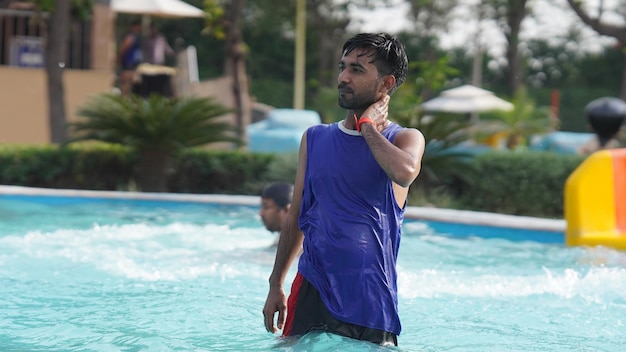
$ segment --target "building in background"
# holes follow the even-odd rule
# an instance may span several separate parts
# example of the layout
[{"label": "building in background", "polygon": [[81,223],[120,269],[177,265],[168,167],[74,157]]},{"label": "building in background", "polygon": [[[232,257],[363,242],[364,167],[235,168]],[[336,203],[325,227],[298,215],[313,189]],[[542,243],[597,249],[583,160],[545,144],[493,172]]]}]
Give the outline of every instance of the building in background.
[{"label": "building in background", "polygon": [[[47,87],[44,66],[44,48],[46,40],[46,28],[41,18],[47,13],[38,13],[29,2],[13,0],[0,0],[0,107],[0,143],[48,143],[50,137],[48,121]],[[65,65],[64,79],[67,116],[68,120],[74,119],[76,110],[90,95],[110,92],[115,80],[114,63],[114,16],[107,1],[94,0],[93,15],[84,20],[75,20],[71,23]]]},{"label": "building in background", "polygon": [[[46,29],[39,16],[46,16],[46,13],[38,13],[30,2],[17,0],[0,0],[0,143],[24,143],[41,144],[50,142],[46,76],[43,66]],[[113,91],[116,84],[116,13],[111,7],[111,0],[93,0],[92,14],[85,19],[72,19],[68,41],[68,50],[65,63],[64,80],[67,120],[71,121],[77,118],[76,112],[91,96]],[[178,95],[212,96],[227,107],[235,107],[231,79],[227,76],[208,81],[200,81],[197,76],[197,60],[194,47],[189,47],[177,54],[176,76],[174,80],[175,90]],[[224,118],[243,129],[251,121],[240,121],[233,115]]]}]

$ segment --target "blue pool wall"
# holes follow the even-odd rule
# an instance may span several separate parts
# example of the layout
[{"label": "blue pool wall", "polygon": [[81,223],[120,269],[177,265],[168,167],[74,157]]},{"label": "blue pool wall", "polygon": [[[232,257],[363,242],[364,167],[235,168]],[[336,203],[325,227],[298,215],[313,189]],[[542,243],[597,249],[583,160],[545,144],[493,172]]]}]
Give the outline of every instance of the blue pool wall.
[{"label": "blue pool wall", "polygon": [[[405,222],[417,221],[424,222],[436,232],[440,234],[459,237],[503,238],[514,241],[531,241],[543,243],[555,243],[564,244],[566,222],[562,219],[550,219],[481,212],[461,210],[408,206],[405,215]],[[91,199],[95,201],[129,201],[157,203],[187,203],[192,202],[211,203],[221,205],[237,205],[257,207],[261,204],[259,196],[235,195],[159,193],[136,192],[53,189],[0,185],[0,199],[8,199],[29,198],[37,202],[52,204],[63,204],[79,202],[87,202]]]}]

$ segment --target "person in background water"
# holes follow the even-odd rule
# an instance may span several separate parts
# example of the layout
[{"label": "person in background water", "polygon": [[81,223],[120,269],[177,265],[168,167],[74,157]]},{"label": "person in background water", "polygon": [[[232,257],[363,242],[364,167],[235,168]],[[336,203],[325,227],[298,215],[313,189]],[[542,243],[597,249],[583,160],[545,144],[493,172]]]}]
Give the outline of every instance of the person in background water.
[{"label": "person in background water", "polygon": [[[396,263],[409,187],[419,174],[425,145],[424,137],[417,129],[401,127],[387,118],[390,96],[406,78],[408,62],[403,44],[396,38],[386,33],[363,33],[350,38],[343,46],[338,78],[338,104],[348,112],[341,122],[312,126],[302,135],[292,203],[281,232],[273,269],[269,279],[269,292],[263,309],[264,323],[268,332],[276,333],[281,328],[283,336],[300,336],[315,329],[382,345],[396,345],[401,328],[398,312],[397,276]],[[284,281],[290,266],[303,246],[288,301],[284,289]]]},{"label": "person in background water", "polygon": [[141,25],[140,21],[133,21],[130,26],[129,32],[126,34],[121,43],[118,55],[118,64],[121,68],[120,81],[120,89],[123,96],[129,96],[132,92],[132,86],[136,68],[141,63],[142,57],[141,59],[142,54],[140,46],[140,37]]},{"label": "person in background water", "polygon": [[[286,218],[290,207],[293,194],[293,185],[285,182],[278,182],[267,185],[263,190],[261,194],[261,207],[259,211],[259,214],[266,229],[271,232],[280,232],[282,228],[282,225]],[[278,242],[278,237],[273,245],[276,246]]]},{"label": "person in background water", "polygon": [[155,65],[165,65],[165,60],[166,56],[174,56],[175,52],[168,43],[166,39],[158,30],[155,24],[151,24],[149,36],[144,39],[143,56],[143,62]]}]

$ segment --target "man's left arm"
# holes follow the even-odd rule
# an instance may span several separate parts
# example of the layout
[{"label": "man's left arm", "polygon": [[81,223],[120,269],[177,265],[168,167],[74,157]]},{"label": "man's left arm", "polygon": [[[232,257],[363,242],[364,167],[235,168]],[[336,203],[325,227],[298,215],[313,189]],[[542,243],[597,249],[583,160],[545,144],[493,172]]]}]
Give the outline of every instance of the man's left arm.
[{"label": "man's left arm", "polygon": [[413,182],[420,172],[421,166],[421,162],[425,146],[425,141],[423,135],[419,130],[412,128],[405,128],[398,132],[394,139],[393,144],[389,141],[380,133],[375,125],[370,123],[365,123],[361,125],[361,132],[367,143],[374,157],[378,163],[393,182],[403,187],[407,187]]}]

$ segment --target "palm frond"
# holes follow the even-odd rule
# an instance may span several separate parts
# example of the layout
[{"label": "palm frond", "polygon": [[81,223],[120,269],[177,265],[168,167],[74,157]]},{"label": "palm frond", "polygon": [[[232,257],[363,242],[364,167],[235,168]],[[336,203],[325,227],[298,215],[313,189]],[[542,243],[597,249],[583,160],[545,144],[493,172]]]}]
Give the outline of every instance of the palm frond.
[{"label": "palm frond", "polygon": [[[534,101],[529,97],[525,88],[520,88],[517,92],[513,100],[514,109],[510,111],[495,112],[486,116],[488,123],[477,126],[477,130],[483,128],[485,132],[499,133],[507,137],[512,140],[517,139],[528,139],[531,135],[544,133],[550,130],[551,126],[550,113],[550,109],[546,107],[537,108]],[[514,142],[511,147],[517,147]]]},{"label": "palm frond", "polygon": [[243,142],[237,136],[237,130],[227,122],[223,117],[232,111],[210,98],[191,97],[179,99],[153,95],[145,99],[137,96],[125,97],[109,94],[93,97],[86,105],[79,109],[78,113],[83,119],[70,124],[73,135],[71,142],[82,140],[94,140],[125,145],[140,149],[153,149],[174,152],[184,148],[220,142],[228,142],[239,145]]}]

